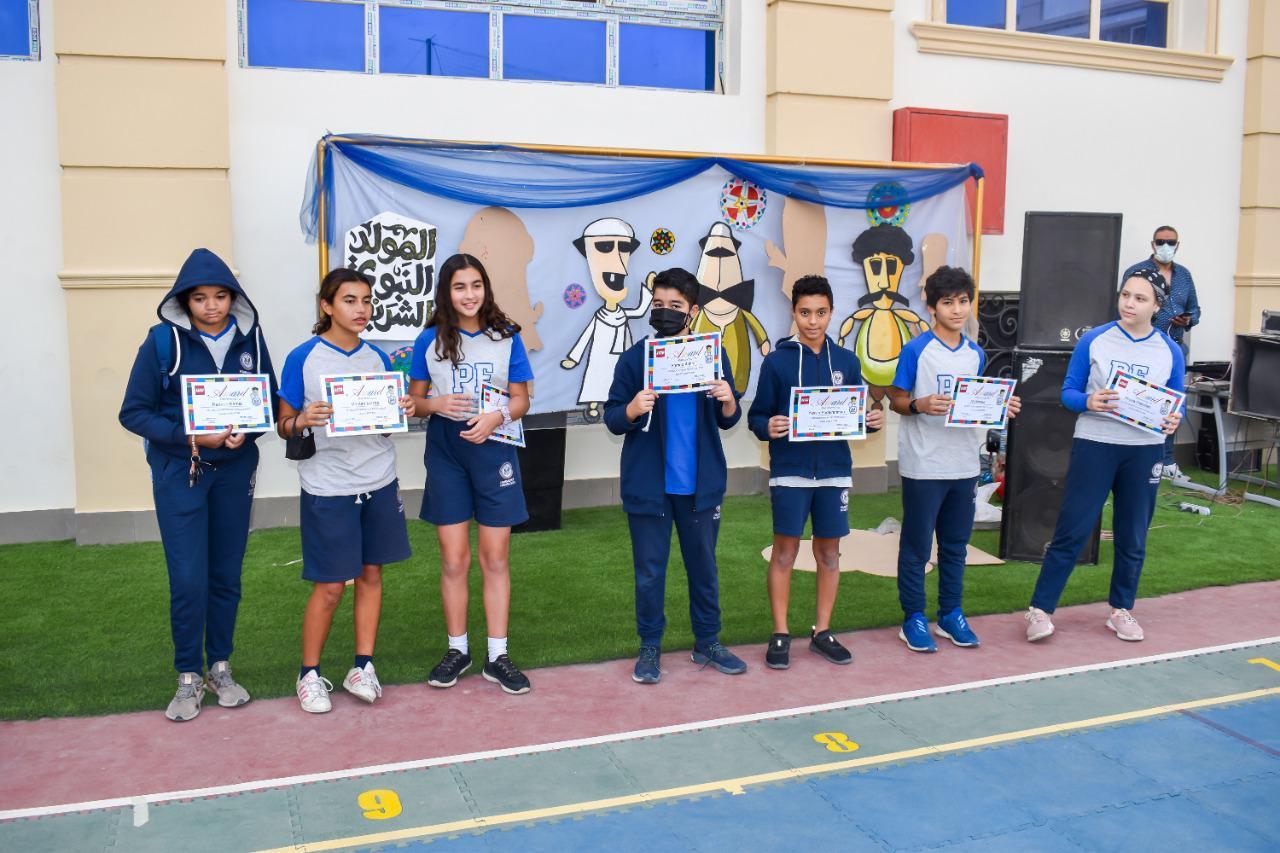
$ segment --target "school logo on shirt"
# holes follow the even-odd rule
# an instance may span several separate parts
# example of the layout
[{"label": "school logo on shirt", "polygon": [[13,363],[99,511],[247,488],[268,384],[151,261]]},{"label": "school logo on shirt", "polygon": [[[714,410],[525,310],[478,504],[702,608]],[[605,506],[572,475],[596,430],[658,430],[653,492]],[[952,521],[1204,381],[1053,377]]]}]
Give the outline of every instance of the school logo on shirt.
[{"label": "school logo on shirt", "polygon": [[833,370],[831,374],[832,382],[835,385],[841,385],[844,381],[844,376],[841,370]]},{"label": "school logo on shirt", "polygon": [[842,510],[847,510],[849,503],[849,489],[846,488],[841,491],[840,498],[840,502]]},{"label": "school logo on shirt", "polygon": [[499,467],[498,471],[500,478],[500,487],[507,487],[515,484],[514,475],[514,469],[510,462],[503,462]]},{"label": "school logo on shirt", "polygon": [[241,367],[246,371],[252,371],[253,367],[253,360],[251,354],[246,351],[241,354],[239,359]]}]

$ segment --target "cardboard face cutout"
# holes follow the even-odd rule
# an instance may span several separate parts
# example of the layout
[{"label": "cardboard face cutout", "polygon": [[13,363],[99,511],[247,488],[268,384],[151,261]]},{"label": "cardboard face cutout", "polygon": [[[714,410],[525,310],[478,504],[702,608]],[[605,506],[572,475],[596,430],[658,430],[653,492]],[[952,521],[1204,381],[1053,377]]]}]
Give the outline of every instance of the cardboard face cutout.
[{"label": "cardboard face cutout", "polygon": [[908,234],[897,225],[879,224],[861,233],[854,241],[852,256],[854,263],[862,267],[869,292],[858,299],[856,311],[842,322],[839,333],[839,342],[842,347],[856,322],[860,322],[852,348],[861,362],[864,379],[871,385],[885,387],[892,384],[902,346],[910,339],[929,327],[908,305],[908,300],[897,292],[904,270],[915,261],[914,247]]},{"label": "cardboard face cutout", "polygon": [[780,248],[771,241],[766,241],[765,246],[770,266],[783,271],[782,292],[790,303],[794,282],[807,274],[825,275],[827,221],[824,207],[789,197],[784,197],[782,213],[782,235],[785,249]]},{"label": "cardboard face cutout", "polygon": [[583,235],[574,241],[574,245],[587,260],[593,287],[611,311],[627,297],[626,277],[629,261],[639,244],[630,225],[617,218],[604,218],[590,223],[584,230]]},{"label": "cardboard face cutout", "polygon": [[537,351],[543,347],[535,325],[543,314],[543,304],[539,302],[531,307],[526,277],[527,267],[532,260],[534,252],[533,240],[518,216],[506,208],[486,207],[476,213],[467,224],[458,252],[474,255],[484,264],[491,280],[495,300],[504,313],[522,327],[521,336],[528,351]]},{"label": "cardboard face cutout", "polygon": [[737,392],[745,392],[749,384],[753,348],[749,336],[754,336],[762,356],[769,352],[768,336],[761,323],[750,311],[754,300],[754,280],[744,280],[739,252],[740,243],[725,223],[716,222],[700,242],[702,253],[696,275],[700,285],[699,311],[691,329],[696,333],[719,331],[722,336],[722,348],[728,358]]}]

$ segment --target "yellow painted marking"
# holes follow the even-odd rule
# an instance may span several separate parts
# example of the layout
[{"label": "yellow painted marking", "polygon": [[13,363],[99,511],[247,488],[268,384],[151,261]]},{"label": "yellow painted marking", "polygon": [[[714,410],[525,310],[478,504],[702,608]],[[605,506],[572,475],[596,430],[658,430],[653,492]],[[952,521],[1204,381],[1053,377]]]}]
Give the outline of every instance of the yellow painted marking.
[{"label": "yellow painted marking", "polygon": [[1247,660],[1249,664],[1259,664],[1270,668],[1277,671],[1280,671],[1280,665],[1268,658],[1260,657]]},{"label": "yellow painted marking", "polygon": [[838,753],[846,753],[855,751],[861,748],[859,744],[850,740],[845,732],[824,732],[813,735],[813,740],[819,744],[823,744],[828,751]]},{"label": "yellow painted marking", "polygon": [[355,846],[373,845],[572,815],[631,806],[638,804],[721,792],[780,781],[793,781],[812,776],[1013,742],[1030,738],[1120,723],[1222,704],[1246,701],[1280,694],[1280,686],[1109,715],[893,752],[750,775],[736,778],[649,791],[615,797],[454,821],[424,826],[275,848],[260,853],[315,853]]},{"label": "yellow painted marking", "polygon": [[363,791],[357,798],[357,802],[363,810],[363,816],[370,820],[383,820],[396,817],[402,813],[402,805],[397,793],[393,790],[381,789]]}]

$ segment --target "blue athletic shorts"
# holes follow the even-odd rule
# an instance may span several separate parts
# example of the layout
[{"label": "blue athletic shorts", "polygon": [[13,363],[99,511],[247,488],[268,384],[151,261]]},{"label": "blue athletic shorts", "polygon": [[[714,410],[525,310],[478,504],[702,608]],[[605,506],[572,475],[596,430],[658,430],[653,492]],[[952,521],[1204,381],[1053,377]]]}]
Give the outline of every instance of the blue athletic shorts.
[{"label": "blue athletic shorts", "polygon": [[812,535],[817,538],[842,538],[850,532],[848,517],[849,489],[842,487],[805,487],[771,486],[771,494],[774,534],[792,537],[802,537],[807,519],[812,518]]},{"label": "blue athletic shorts", "polygon": [[316,496],[302,490],[300,520],[303,559],[302,579],[313,582],[343,582],[359,577],[364,565],[382,565],[407,559],[411,554],[403,505],[399,494],[398,481],[394,481],[372,493],[337,496]]},{"label": "blue athletic shorts", "polygon": [[426,481],[420,515],[420,519],[439,526],[455,524],[475,519],[478,524],[490,527],[510,527],[528,520],[516,447],[491,440],[478,445],[459,437],[468,425],[439,416],[432,416],[428,422],[425,453]]}]

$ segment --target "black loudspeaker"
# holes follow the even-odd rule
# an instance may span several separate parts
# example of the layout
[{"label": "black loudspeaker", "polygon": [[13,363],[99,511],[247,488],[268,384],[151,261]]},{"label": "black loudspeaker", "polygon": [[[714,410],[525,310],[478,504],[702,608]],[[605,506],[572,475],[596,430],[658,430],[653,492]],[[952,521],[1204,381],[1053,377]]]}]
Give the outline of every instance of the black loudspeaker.
[{"label": "black loudspeaker", "polygon": [[1029,212],[1025,216],[1020,311],[1017,341],[1018,348],[1049,349],[1070,349],[1089,329],[1115,319],[1122,219],[1121,214]]},{"label": "black loudspeaker", "polygon": [[1229,412],[1242,416],[1280,422],[1280,336],[1262,335],[1236,335],[1231,374]]},{"label": "black loudspeaker", "polygon": [[[999,553],[1000,558],[1039,563],[1052,539],[1063,497],[1071,450],[1076,415],[1060,404],[1060,393],[1071,354],[1067,351],[1030,351],[1018,349],[1013,354],[1014,376],[1019,382],[1017,393],[1023,402],[1019,416],[1010,421],[1006,462],[1006,473]],[[1081,563],[1097,564],[1101,518],[1079,559]]]},{"label": "black loudspeaker", "polygon": [[987,356],[984,375],[994,377],[1013,378],[1013,353],[1017,340],[1020,306],[1018,293],[979,293],[977,309],[978,334],[977,342]]},{"label": "black loudspeaker", "polygon": [[566,438],[566,427],[541,429],[525,429],[526,448],[517,448],[524,494],[529,515],[528,521],[512,528],[514,533],[556,530],[561,529],[561,519]]}]

